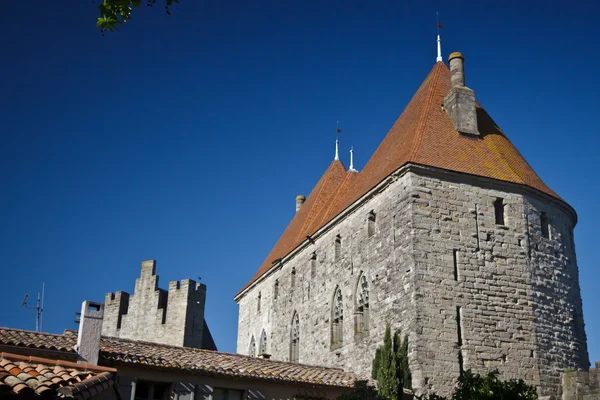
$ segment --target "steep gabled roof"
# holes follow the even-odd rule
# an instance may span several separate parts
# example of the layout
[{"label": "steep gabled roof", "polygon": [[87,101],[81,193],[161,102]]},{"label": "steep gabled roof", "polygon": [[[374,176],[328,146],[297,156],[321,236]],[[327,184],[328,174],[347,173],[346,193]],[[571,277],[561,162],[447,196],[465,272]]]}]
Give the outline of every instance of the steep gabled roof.
[{"label": "steep gabled roof", "polygon": [[253,278],[242,290],[244,289],[269,270],[277,265],[273,263],[287,254],[306,239],[306,236],[312,234],[315,226],[322,226],[319,217],[322,210],[326,209],[346,175],[346,170],[342,163],[338,160],[334,160],[322,176],[288,226]]},{"label": "steep gabled roof", "polygon": [[[561,200],[559,196],[542,181],[483,108],[477,103],[477,117],[479,137],[462,135],[455,128],[452,120],[443,108],[444,98],[452,88],[449,69],[443,62],[438,62],[429,73],[403,112],[392,127],[363,170],[358,174],[347,174],[342,184],[330,185],[326,189],[334,191],[334,195],[319,196],[317,202],[312,198],[331,169],[323,176],[300,211],[296,215],[259,270],[240,293],[270,269],[273,261],[285,256],[304,241],[307,235],[311,235],[401,167],[410,163],[525,185]],[[336,173],[336,182],[341,178]],[[303,228],[299,229],[297,224],[302,224]],[[314,200],[308,207],[309,200]]]}]

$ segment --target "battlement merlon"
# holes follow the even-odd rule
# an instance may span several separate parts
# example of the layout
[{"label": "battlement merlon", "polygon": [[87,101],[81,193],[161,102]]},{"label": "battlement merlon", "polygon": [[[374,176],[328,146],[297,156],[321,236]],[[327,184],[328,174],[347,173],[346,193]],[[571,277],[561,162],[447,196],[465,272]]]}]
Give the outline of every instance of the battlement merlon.
[{"label": "battlement merlon", "polygon": [[174,291],[182,290],[186,291],[190,294],[196,292],[206,292],[206,285],[197,282],[191,279],[184,279],[180,281],[173,281],[169,282],[169,286],[168,290],[170,293]]}]

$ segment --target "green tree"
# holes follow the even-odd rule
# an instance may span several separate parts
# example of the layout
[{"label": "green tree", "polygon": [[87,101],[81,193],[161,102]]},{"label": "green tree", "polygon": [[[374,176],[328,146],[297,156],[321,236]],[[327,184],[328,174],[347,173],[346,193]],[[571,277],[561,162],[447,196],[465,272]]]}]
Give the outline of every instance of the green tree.
[{"label": "green tree", "polygon": [[372,377],[377,380],[379,392],[384,399],[395,400],[402,397],[403,388],[411,388],[411,375],[408,362],[408,339],[401,340],[400,334],[396,332],[392,340],[391,328],[389,322],[386,326],[383,345],[378,347],[375,354],[372,365]]},{"label": "green tree", "polygon": [[362,380],[357,380],[354,384],[354,388],[342,394],[337,400],[386,400],[381,396],[379,395],[376,389],[372,386],[368,385],[367,381]]},{"label": "green tree", "polygon": [[[131,15],[133,8],[137,8],[141,6],[143,0],[100,0],[101,4],[99,6],[100,15],[97,20],[96,25],[103,32],[107,30],[112,31],[116,30],[118,26],[124,24],[131,19]],[[165,2],[165,6],[166,14],[170,15],[170,8],[174,3],[178,3],[180,0],[161,0]],[[156,4],[156,0],[146,0],[145,4],[150,7],[152,7]]]},{"label": "green tree", "polygon": [[[497,370],[489,373],[483,376],[475,374],[468,370],[459,379],[458,385],[450,400],[537,400],[538,398],[535,388],[525,383],[522,379],[518,380],[501,381]],[[429,400],[446,400],[446,398],[433,394],[428,397]]]}]

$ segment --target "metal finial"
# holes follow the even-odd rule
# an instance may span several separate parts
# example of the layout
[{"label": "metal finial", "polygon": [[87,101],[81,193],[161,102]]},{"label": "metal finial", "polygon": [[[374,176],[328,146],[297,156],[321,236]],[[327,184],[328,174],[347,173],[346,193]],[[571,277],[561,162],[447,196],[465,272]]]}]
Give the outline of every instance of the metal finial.
[{"label": "metal finial", "polygon": [[436,62],[441,62],[443,61],[441,53],[441,47],[440,30],[443,26],[442,25],[439,21],[439,16],[437,12],[436,14],[437,36],[437,55]]},{"label": "metal finial", "polygon": [[354,152],[353,147],[351,147],[350,154],[350,164],[349,171],[355,172],[359,172],[354,168]]},{"label": "metal finial", "polygon": [[339,121],[337,121],[336,132],[336,139],[335,152],[335,156],[334,160],[339,160],[339,134],[342,132],[340,128],[339,127]]}]

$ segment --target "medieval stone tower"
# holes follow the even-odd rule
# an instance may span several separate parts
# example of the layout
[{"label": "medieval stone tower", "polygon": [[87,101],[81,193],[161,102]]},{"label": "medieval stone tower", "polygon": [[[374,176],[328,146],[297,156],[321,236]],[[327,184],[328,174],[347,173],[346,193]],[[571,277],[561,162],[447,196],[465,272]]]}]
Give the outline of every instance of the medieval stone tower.
[{"label": "medieval stone tower", "polygon": [[418,394],[429,390],[448,395],[462,370],[471,369],[479,373],[498,368],[504,378],[521,378],[538,387],[541,396],[554,399],[560,392],[560,379],[563,369],[589,368],[573,234],[577,218],[575,211],[540,179],[475,98],[474,92],[465,85],[462,54],[452,53],[449,67],[439,59],[361,173],[346,169],[336,157],[307,198],[297,198],[297,212],[278,242],[248,284],[234,297],[239,305],[238,353],[254,355],[269,354],[274,359],[341,367],[369,376],[375,348],[382,343],[386,322],[409,337],[409,353],[414,389]]},{"label": "medieval stone tower", "polygon": [[157,287],[159,278],[156,274],[156,260],[142,262],[141,277],[136,279],[134,295],[124,292],[108,293],[105,298],[104,311],[104,319],[102,325],[102,335],[127,339],[148,341],[176,346],[182,346],[217,350],[204,318],[206,291],[206,285],[197,283],[189,279],[170,282],[168,290],[164,290]]}]

